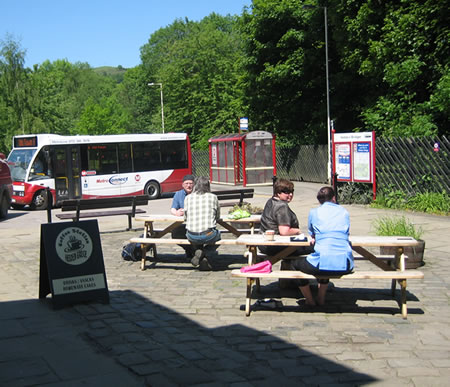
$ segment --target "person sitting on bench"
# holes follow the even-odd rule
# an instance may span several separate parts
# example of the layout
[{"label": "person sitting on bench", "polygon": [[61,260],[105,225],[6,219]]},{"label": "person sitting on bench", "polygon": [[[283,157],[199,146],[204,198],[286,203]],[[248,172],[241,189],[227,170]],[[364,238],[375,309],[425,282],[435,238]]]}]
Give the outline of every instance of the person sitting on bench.
[{"label": "person sitting on bench", "polygon": [[[294,193],[294,185],[290,180],[284,179],[277,179],[274,185],[274,192],[273,197],[266,202],[261,218],[260,229],[260,233],[264,234],[268,230],[274,230],[276,235],[289,236],[295,236],[302,233],[296,214],[290,209],[289,204],[292,201]],[[258,246],[259,250],[264,254],[269,256],[273,256],[284,250],[285,246]],[[298,248],[290,255],[303,255],[311,253],[313,250],[308,246]]]},{"label": "person sitting on bench", "polygon": [[[182,180],[182,189],[176,192],[173,198],[171,209],[171,214],[177,216],[184,216],[184,203],[186,196],[192,193],[194,184],[194,176],[189,174],[184,176]],[[186,239],[186,228],[185,224],[181,224],[180,226],[174,229],[171,233],[173,239]],[[192,246],[188,245],[180,245],[185,251],[187,260],[191,260],[194,256],[194,250]]]},{"label": "person sitting on bench", "polygon": [[[317,194],[317,199],[321,205],[317,208],[310,210],[308,221],[308,230],[313,239],[314,247],[314,252],[304,258],[291,261],[292,268],[308,274],[317,275],[323,274],[328,275],[339,275],[351,273],[354,263],[351,246],[349,240],[350,219],[347,210],[336,203],[335,194],[333,188],[329,187],[322,187]],[[306,305],[315,306],[316,302],[312,296],[308,280],[300,280],[300,290],[306,300]],[[328,285],[330,279],[318,279],[319,285],[317,303],[321,305],[325,304],[325,298]]]},{"label": "person sitting on bench", "polygon": [[220,231],[216,229],[217,222],[220,218],[220,206],[217,196],[211,193],[209,179],[205,177],[197,177],[195,181],[193,192],[185,198],[184,209],[184,217],[186,224],[186,236],[195,249],[194,256],[191,261],[194,267],[200,266],[200,270],[212,270],[211,266],[208,260],[214,255],[217,248],[215,242],[221,239]]}]

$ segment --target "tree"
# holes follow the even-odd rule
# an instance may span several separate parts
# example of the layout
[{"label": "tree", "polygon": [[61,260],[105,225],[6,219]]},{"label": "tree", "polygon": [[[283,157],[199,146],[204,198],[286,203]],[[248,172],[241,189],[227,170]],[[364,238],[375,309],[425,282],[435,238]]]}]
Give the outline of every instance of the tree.
[{"label": "tree", "polygon": [[[196,147],[205,148],[210,137],[222,133],[232,133],[237,131],[238,116],[245,113],[242,102],[241,70],[242,40],[237,27],[237,18],[230,16],[222,17],[214,13],[198,22],[177,20],[171,25],[158,31],[152,35],[148,43],[141,48],[141,57],[144,69],[148,72],[148,82],[162,82],[164,89],[164,104],[165,126],[168,131],[187,132]],[[160,125],[159,110],[160,102],[158,93],[153,93],[150,102],[154,112],[152,122]]]},{"label": "tree", "polygon": [[253,128],[265,130],[275,133],[279,144],[293,145],[304,143],[325,142],[327,137],[326,128],[326,90],[324,62],[323,19],[310,19],[311,12],[302,8],[298,1],[286,0],[253,0],[252,13],[245,11],[241,22],[246,44],[246,83],[245,95],[250,111],[250,119]]},{"label": "tree", "polygon": [[116,96],[113,96],[107,97],[103,97],[97,104],[91,96],[86,102],[84,110],[73,131],[71,134],[97,135],[116,134],[122,134],[127,133],[127,125],[129,118],[123,106],[118,103]]},{"label": "tree", "polygon": [[28,81],[28,74],[24,66],[25,51],[21,49],[20,43],[15,41],[11,35],[7,35],[4,41],[0,41],[0,111],[2,114],[0,116],[0,149],[4,150],[9,149],[11,143],[11,139],[14,134],[24,133],[29,119],[29,108],[27,99]]},{"label": "tree", "polygon": [[130,121],[126,124],[130,133],[146,133],[155,131],[151,114],[151,109],[155,110],[155,99],[154,99],[148,85],[149,82],[147,74],[142,65],[126,70],[123,81],[116,89],[118,101],[126,111]]},{"label": "tree", "polygon": [[386,1],[382,2],[348,0],[332,2],[336,5],[336,25],[341,27],[341,38],[337,46],[342,67],[347,74],[354,74],[361,89],[365,91],[359,111],[363,122],[362,130],[375,130],[379,136],[405,136],[428,135],[448,132],[448,114],[441,114],[447,110],[441,97],[449,74],[449,64],[450,50],[448,45],[449,29],[448,7],[444,1]]}]

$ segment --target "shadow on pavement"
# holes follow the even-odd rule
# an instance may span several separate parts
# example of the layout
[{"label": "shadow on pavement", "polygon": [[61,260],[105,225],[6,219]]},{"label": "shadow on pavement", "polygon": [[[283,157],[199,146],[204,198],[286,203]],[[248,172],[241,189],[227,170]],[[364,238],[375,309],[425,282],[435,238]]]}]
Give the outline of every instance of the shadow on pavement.
[{"label": "shadow on pavement", "polygon": [[55,311],[50,307],[50,298],[43,301],[33,300],[6,302],[0,303],[0,342],[2,350],[0,354],[0,384],[17,385],[60,383],[75,385],[81,382],[90,385],[102,385],[116,376],[115,385],[188,385],[217,383],[226,384],[248,382],[258,386],[340,384],[360,385],[376,381],[374,377],[361,373],[266,333],[240,324],[225,325],[210,329],[191,320],[134,292],[125,290],[110,292],[111,305],[93,303],[83,304]]}]

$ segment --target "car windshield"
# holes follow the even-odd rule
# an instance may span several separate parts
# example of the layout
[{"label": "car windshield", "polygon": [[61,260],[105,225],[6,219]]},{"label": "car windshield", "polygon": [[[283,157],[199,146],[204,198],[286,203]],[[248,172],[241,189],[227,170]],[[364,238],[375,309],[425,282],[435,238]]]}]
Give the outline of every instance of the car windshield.
[{"label": "car windshield", "polygon": [[8,157],[7,161],[10,168],[11,173],[11,177],[13,181],[25,181],[26,173],[30,163],[36,150],[34,149],[18,149],[12,151]]}]

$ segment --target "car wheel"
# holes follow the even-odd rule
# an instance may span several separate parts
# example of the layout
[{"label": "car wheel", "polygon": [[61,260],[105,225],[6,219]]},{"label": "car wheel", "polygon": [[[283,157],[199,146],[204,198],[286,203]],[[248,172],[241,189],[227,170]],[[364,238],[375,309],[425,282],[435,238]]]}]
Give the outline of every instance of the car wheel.
[{"label": "car wheel", "polygon": [[156,199],[160,197],[160,188],[159,184],[155,181],[151,181],[147,183],[145,187],[144,192],[151,200]]},{"label": "car wheel", "polygon": [[31,209],[42,210],[47,208],[48,198],[45,190],[41,190],[36,193],[30,206]]},{"label": "car wheel", "polygon": [[0,202],[0,218],[6,218],[8,214],[8,210],[9,206],[7,198],[3,195]]}]

